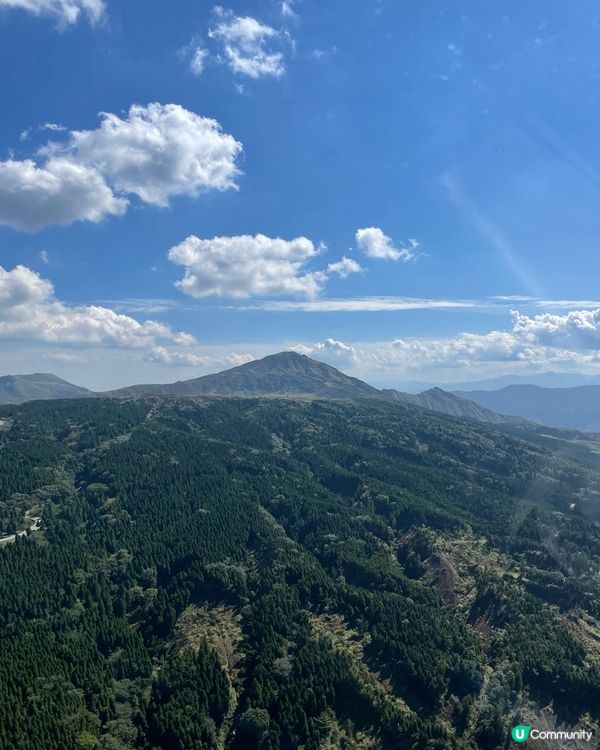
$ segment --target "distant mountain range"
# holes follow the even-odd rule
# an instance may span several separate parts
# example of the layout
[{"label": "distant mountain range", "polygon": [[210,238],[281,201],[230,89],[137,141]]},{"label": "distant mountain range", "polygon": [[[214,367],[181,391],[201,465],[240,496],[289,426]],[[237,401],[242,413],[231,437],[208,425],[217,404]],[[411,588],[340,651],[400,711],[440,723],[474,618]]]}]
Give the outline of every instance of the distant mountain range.
[{"label": "distant mountain range", "polygon": [[600,431],[600,385],[590,385],[567,388],[546,388],[530,384],[525,385],[513,385],[494,391],[459,391],[454,394],[461,398],[470,400],[488,409],[496,410],[509,415],[517,415],[547,425],[558,427],[566,427],[586,431]]},{"label": "distant mountain range", "polygon": [[91,394],[88,389],[70,383],[52,374],[44,373],[36,373],[27,375],[9,375],[0,377],[0,404],[21,403],[32,400],[51,399],[74,398]]},{"label": "distant mountain range", "polygon": [[404,392],[417,393],[437,387],[447,392],[471,391],[482,390],[488,391],[495,390],[512,385],[537,385],[546,388],[567,388],[586,385],[600,385],[600,375],[596,375],[577,373],[561,373],[552,371],[525,375],[509,374],[486,379],[457,382],[429,382],[412,380],[400,381],[377,381],[376,386],[383,388],[393,388]]},{"label": "distant mountain range", "polygon": [[524,375],[509,374],[478,381],[468,381],[460,383],[445,384],[440,386],[445,390],[453,392],[460,391],[491,390],[496,390],[513,385],[534,385],[546,388],[568,388],[587,385],[600,385],[600,375],[595,375],[576,373],[543,372],[534,374]]},{"label": "distant mountain range", "polygon": [[0,403],[19,403],[30,400],[103,396],[118,398],[140,398],[152,396],[186,397],[195,396],[348,399],[370,398],[391,400],[458,417],[496,425],[516,425],[532,421],[555,427],[565,427],[587,431],[600,431],[600,385],[588,385],[569,388],[548,388],[527,384],[512,385],[493,391],[482,389],[449,392],[436,387],[414,394],[392,389],[378,389],[331,366],[295,352],[288,351],[266,357],[217,373],[169,384],[140,384],[99,394],[69,383],[51,374],[40,374],[0,377]]},{"label": "distant mountain range", "polygon": [[[250,397],[342,399],[374,398],[380,400],[392,400],[455,416],[492,424],[513,424],[522,421],[514,417],[505,417],[479,405],[437,388],[431,389],[420,394],[409,394],[391,389],[380,390],[331,366],[294,352],[282,352],[217,373],[170,384],[140,384],[103,393],[94,393],[50,375],[10,376],[4,379],[22,384],[20,388],[11,387],[0,393],[0,403],[14,403],[44,398],[48,399],[99,396],[119,398],[216,396],[223,397]],[[41,381],[47,385],[45,389],[40,386]]]},{"label": "distant mountain range", "polygon": [[391,389],[379,390],[356,378],[348,376],[331,366],[291,351],[265,357],[222,372],[168,385],[139,385],[102,394],[117,397],[135,397],[157,395],[165,396],[296,397],[331,399],[366,398],[388,399],[455,416],[493,424],[512,424],[523,420],[513,417],[506,417],[450,393],[435,388],[420,394],[409,394]]}]

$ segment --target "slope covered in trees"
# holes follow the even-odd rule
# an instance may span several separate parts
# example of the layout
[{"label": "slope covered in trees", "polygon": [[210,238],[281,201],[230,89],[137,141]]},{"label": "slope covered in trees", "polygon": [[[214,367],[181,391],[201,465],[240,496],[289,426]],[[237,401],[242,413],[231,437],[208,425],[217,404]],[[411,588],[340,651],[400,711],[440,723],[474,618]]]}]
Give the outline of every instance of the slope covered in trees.
[{"label": "slope covered in trees", "polygon": [[564,726],[596,727],[600,716],[600,527],[592,521],[600,505],[600,478],[593,453],[583,463],[561,455],[550,438],[528,442],[516,434],[373,399],[349,402],[233,399],[73,400],[0,407],[0,509],[13,526],[40,514],[43,527],[0,548],[0,747],[12,750],[80,748],[158,750],[342,748],[504,748],[510,727],[541,713]]}]

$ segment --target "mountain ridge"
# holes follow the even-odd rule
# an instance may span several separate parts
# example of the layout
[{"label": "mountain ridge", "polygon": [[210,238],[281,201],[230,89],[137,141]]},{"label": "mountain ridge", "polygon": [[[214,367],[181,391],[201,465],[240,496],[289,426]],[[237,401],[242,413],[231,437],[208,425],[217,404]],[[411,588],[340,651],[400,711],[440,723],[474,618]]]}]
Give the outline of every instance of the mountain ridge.
[{"label": "mountain ridge", "polygon": [[472,419],[476,421],[497,425],[516,424],[529,424],[529,420],[524,419],[517,415],[506,415],[481,405],[471,400],[446,391],[438,387],[434,387],[417,394],[413,394],[392,390],[384,390],[392,399],[433,411],[461,418]]},{"label": "mountain ridge", "polygon": [[0,404],[14,404],[23,403],[27,401],[60,398],[69,398],[87,395],[91,393],[88,389],[71,383],[50,373],[34,373],[23,375],[10,375],[0,376]]},{"label": "mountain ridge", "polygon": [[[516,417],[508,417],[436,387],[419,394],[410,394],[392,389],[378,389],[355,377],[347,375],[330,365],[293,351],[284,351],[216,373],[165,384],[140,384],[103,392],[92,392],[56,379],[75,391],[67,389],[59,396],[35,394],[34,398],[102,397],[117,398],[174,397],[233,397],[244,398],[253,397],[327,399],[357,399],[366,398],[399,402],[437,412],[490,424],[505,425],[519,424],[524,421]],[[17,403],[33,399],[23,397],[19,401],[8,400],[4,403]]]}]

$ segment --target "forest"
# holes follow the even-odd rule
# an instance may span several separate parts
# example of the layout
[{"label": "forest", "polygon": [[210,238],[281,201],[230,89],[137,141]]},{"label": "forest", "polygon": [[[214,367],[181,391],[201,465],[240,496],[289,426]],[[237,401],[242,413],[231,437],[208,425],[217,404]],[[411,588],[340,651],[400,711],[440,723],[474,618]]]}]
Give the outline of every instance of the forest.
[{"label": "forest", "polygon": [[[0,744],[1,750],[288,750],[495,749],[509,747],[510,727],[543,718],[551,726],[584,727],[600,734],[600,525],[600,462],[593,452],[562,437],[460,420],[400,403],[297,399],[157,398],[139,399],[82,399],[34,402],[0,408]],[[29,528],[33,517],[41,517],[39,528]]]}]

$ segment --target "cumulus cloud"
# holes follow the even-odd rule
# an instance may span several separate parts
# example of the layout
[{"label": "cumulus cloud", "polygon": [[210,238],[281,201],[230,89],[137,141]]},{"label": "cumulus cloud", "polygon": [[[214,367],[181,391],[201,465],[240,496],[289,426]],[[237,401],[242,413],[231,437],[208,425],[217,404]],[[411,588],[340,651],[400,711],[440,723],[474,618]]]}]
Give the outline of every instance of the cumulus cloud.
[{"label": "cumulus cloud", "polygon": [[514,325],[513,330],[517,335],[534,340],[544,345],[586,350],[587,349],[600,349],[600,308],[589,310],[575,310],[562,315],[546,313],[529,317],[516,311],[513,314]]},{"label": "cumulus cloud", "polygon": [[378,259],[400,260],[409,261],[415,257],[415,251],[419,243],[414,239],[410,239],[407,247],[403,244],[399,247],[395,247],[390,237],[385,234],[379,227],[368,227],[357,230],[355,238],[358,246],[367,256]]},{"label": "cumulus cloud", "polygon": [[350,274],[360,272],[363,270],[359,263],[353,259],[343,256],[341,260],[333,263],[330,263],[327,268],[329,273],[337,275],[342,278],[347,278]]},{"label": "cumulus cloud", "polygon": [[[488,365],[497,368],[501,362],[505,365],[545,367],[552,366],[577,367],[596,366],[600,359],[600,309],[572,311],[563,315],[548,313],[530,316],[513,311],[513,324],[511,330],[498,330],[480,334],[464,332],[456,336],[442,339],[397,339],[393,341],[353,345],[354,359],[366,371],[379,371],[418,374],[428,371],[459,369],[464,371]],[[319,351],[316,346],[310,351]]]},{"label": "cumulus cloud", "polygon": [[216,11],[219,21],[208,33],[209,37],[219,45],[218,61],[227,65],[235,74],[257,79],[263,77],[281,77],[285,71],[284,55],[280,48],[288,36],[250,16],[237,16],[231,11],[225,10],[217,6]]},{"label": "cumulus cloud", "polygon": [[102,20],[105,13],[106,7],[104,0],[0,0],[0,8],[20,9],[38,16],[48,16],[53,18],[62,26],[73,25],[84,16],[92,23],[97,23]]},{"label": "cumulus cloud", "polygon": [[99,221],[108,215],[120,215],[125,212],[128,204],[126,199],[115,196],[103,177],[96,169],[59,157],[52,157],[40,168],[31,160],[17,161],[11,160],[0,162],[0,223],[18,230],[37,231],[51,224],[66,225],[78,220]]},{"label": "cumulus cloud", "polygon": [[562,371],[585,371],[596,372],[600,359],[600,308],[593,310],[575,310],[562,315],[548,313],[530,316],[517,312],[512,313],[513,322],[503,330],[493,330],[486,333],[463,332],[446,338],[401,338],[385,341],[361,341],[345,342],[330,338],[318,343],[302,343],[292,347],[295,351],[330,362],[368,381],[384,377],[388,381],[402,377],[443,381],[449,379],[489,376],[504,372],[522,372],[543,371],[550,367]]},{"label": "cumulus cloud", "polygon": [[258,234],[254,236],[248,235],[202,239],[192,235],[169,251],[168,256],[171,261],[185,267],[185,277],[176,284],[185,293],[195,297],[219,295],[241,298],[257,295],[272,296],[302,296],[311,298],[318,294],[326,277],[326,272],[309,272],[305,270],[306,263],[319,254],[321,248],[305,237],[298,237],[289,241]]},{"label": "cumulus cloud", "polygon": [[487,334],[477,334],[465,333],[453,338],[438,340],[410,340],[398,339],[393,341],[388,350],[384,348],[376,355],[381,362],[398,363],[409,363],[413,366],[420,367],[427,365],[447,365],[452,363],[465,364],[488,361],[498,362],[522,359],[528,347],[510,332],[493,331]]},{"label": "cumulus cloud", "polygon": [[234,189],[239,172],[236,161],[243,147],[214,120],[200,116],[178,105],[153,103],[146,106],[133,105],[125,117],[101,112],[101,125],[95,130],[71,131],[65,143],[50,142],[40,150],[38,157],[46,160],[38,165],[32,159],[0,161],[0,223],[22,230],[35,231],[51,224],[68,224],[78,220],[98,221],[107,216],[125,213],[129,195],[136,195],[141,201],[158,206],[168,206],[170,197],[180,195],[197,196],[201,191]]},{"label": "cumulus cloud", "polygon": [[131,317],[97,305],[83,306],[69,306],[55,297],[52,283],[27,267],[18,264],[12,271],[0,267],[0,338],[24,339],[56,344],[69,344],[83,346],[108,346],[137,349],[152,348],[162,342],[171,342],[179,346],[189,346],[196,342],[190,334],[174,331],[166,324],[151,320],[141,322]]},{"label": "cumulus cloud", "polygon": [[[184,194],[194,196],[202,190],[211,189],[224,190],[234,187],[239,172],[235,162],[243,147],[230,135],[224,134],[215,120],[200,116],[178,105],[153,103],[146,106],[132,105],[126,118],[108,113],[101,113],[101,126],[95,130],[73,131],[66,147],[58,147],[77,162],[97,168],[119,192],[135,194],[145,202],[166,207],[171,196]],[[51,145],[48,150],[52,152],[57,148]]]},{"label": "cumulus cloud", "polygon": [[331,338],[328,338],[323,342],[315,344],[311,349],[311,354],[323,355],[327,355],[331,358],[346,360],[353,360],[356,356],[356,352],[353,346],[344,343],[344,342]]}]

